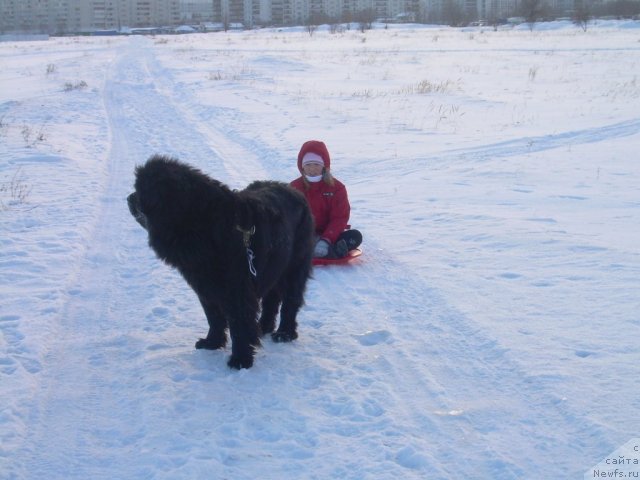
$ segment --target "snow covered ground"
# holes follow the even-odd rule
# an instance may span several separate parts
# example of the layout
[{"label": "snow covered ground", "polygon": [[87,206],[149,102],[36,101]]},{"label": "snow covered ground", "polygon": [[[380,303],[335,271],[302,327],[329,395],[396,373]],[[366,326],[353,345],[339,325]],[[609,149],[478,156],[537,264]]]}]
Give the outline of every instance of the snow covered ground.
[{"label": "snow covered ground", "polygon": [[[551,28],[500,30],[401,27],[340,33],[273,30],[149,38],[58,38],[43,42],[0,42],[0,478],[5,479],[517,479],[577,479],[616,449],[640,435],[640,193],[640,22],[592,25],[586,33],[568,24]],[[196,297],[177,273],[159,262],[146,244],[146,234],[128,213],[125,197],[132,189],[134,167],[155,152],[175,155],[237,189],[256,179],[293,180],[297,150],[308,139],[325,140],[332,154],[334,174],[348,185],[353,210],[351,223],[365,234],[364,256],[348,268],[316,268],[299,321],[301,338],[291,344],[264,343],[251,370],[232,371],[225,365],[229,352],[195,351],[194,342],[208,328]]]}]

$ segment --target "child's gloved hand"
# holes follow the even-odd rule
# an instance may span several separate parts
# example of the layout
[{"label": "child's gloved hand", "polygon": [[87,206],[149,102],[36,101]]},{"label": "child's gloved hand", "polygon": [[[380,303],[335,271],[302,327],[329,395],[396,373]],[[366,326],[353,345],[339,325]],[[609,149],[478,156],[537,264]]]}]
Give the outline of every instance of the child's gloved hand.
[{"label": "child's gloved hand", "polygon": [[322,239],[318,240],[315,246],[313,256],[319,258],[325,257],[328,255],[329,251],[329,243],[325,240]]}]

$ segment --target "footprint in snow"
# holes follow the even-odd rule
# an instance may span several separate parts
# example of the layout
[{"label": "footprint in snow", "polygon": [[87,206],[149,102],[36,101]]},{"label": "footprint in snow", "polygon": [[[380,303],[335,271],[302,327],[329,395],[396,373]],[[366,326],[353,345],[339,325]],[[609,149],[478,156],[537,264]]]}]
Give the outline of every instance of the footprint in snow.
[{"label": "footprint in snow", "polygon": [[426,468],[429,466],[429,461],[427,457],[421,453],[417,451],[411,446],[407,446],[402,449],[396,454],[396,462],[400,465],[408,469],[418,470]]},{"label": "footprint in snow", "polygon": [[0,373],[7,375],[11,375],[12,374],[16,371],[17,367],[16,362],[12,359],[8,357],[0,357]]},{"label": "footprint in snow", "polygon": [[506,279],[512,280],[513,279],[517,279],[523,277],[520,274],[512,272],[507,272],[500,274],[499,277]]},{"label": "footprint in snow", "polygon": [[156,307],[152,309],[152,312],[153,316],[161,318],[163,317],[167,317],[168,316],[170,312],[168,308],[162,307]]},{"label": "footprint in snow", "polygon": [[28,357],[22,356],[17,357],[20,362],[25,370],[29,373],[34,374],[38,373],[42,370],[42,366],[39,361]]},{"label": "footprint in snow", "polygon": [[590,356],[594,355],[594,352],[583,350],[579,350],[575,352],[575,355],[581,358],[586,358]]},{"label": "footprint in snow", "polygon": [[392,343],[393,340],[391,332],[384,330],[377,331],[371,331],[364,334],[352,335],[362,346],[372,346],[383,343]]}]

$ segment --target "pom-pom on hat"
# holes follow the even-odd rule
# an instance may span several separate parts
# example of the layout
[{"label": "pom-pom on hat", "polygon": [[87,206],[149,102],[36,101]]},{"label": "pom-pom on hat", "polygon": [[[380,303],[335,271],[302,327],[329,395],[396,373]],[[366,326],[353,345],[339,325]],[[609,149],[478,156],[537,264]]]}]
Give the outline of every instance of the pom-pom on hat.
[{"label": "pom-pom on hat", "polygon": [[304,164],[313,162],[318,163],[323,163],[326,170],[330,169],[330,156],[327,147],[323,142],[315,140],[310,140],[303,144],[298,155],[298,168],[302,173],[302,168]]}]

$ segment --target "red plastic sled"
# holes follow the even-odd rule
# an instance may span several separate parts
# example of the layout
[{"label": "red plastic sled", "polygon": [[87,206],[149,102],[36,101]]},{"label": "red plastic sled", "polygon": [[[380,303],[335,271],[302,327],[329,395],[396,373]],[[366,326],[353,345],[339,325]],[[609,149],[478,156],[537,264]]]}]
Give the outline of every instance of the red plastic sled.
[{"label": "red plastic sled", "polygon": [[362,255],[362,251],[358,248],[348,252],[348,253],[345,257],[332,259],[322,258],[313,258],[311,263],[315,266],[328,265],[342,265],[347,264]]}]

